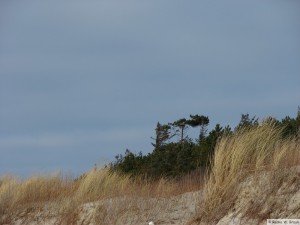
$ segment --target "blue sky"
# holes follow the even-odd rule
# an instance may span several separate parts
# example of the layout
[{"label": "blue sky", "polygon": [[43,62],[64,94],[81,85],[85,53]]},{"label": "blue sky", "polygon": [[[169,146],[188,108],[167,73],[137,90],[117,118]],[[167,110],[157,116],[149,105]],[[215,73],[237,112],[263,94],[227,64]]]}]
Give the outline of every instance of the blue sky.
[{"label": "blue sky", "polygon": [[262,118],[271,115],[280,119],[287,115],[294,117],[300,104],[300,34],[299,1],[294,0],[212,1],[144,0],[128,1],[97,0],[75,1],[2,0],[0,6],[0,174],[12,173],[21,176],[60,170],[77,175],[91,168],[95,163],[102,165],[111,161],[116,154],[123,153],[126,147],[135,152],[142,151],[146,153],[152,150],[151,141],[157,121],[167,123],[196,113],[209,116],[212,127],[217,123],[234,126],[239,120],[241,113],[248,113]]}]

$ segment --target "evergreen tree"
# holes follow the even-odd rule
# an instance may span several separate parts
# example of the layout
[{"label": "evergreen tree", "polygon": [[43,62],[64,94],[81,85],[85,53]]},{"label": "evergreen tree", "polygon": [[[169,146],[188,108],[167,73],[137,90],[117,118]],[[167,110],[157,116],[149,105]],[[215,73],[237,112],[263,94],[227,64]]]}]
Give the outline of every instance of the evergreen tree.
[{"label": "evergreen tree", "polygon": [[281,124],[280,123],[275,117],[269,116],[267,117],[262,120],[262,124],[273,124],[277,126]]},{"label": "evergreen tree", "polygon": [[169,123],[170,127],[171,125],[174,131],[174,135],[178,135],[180,137],[180,141],[181,143],[187,138],[186,133],[187,127],[188,129],[187,124],[188,126],[187,121],[185,118],[181,118],[183,119],[180,119],[172,123]]},{"label": "evergreen tree", "polygon": [[286,116],[283,120],[282,118],[281,125],[282,125],[284,129],[283,132],[283,136],[286,137],[286,136],[299,135],[300,129],[300,107],[298,107],[297,117],[295,118],[291,118],[288,116]]},{"label": "evergreen tree", "polygon": [[190,115],[191,120],[188,120],[187,122],[190,126],[195,127],[200,126],[199,138],[199,142],[201,142],[205,136],[207,131],[207,128],[206,128],[209,123],[209,118],[206,116],[200,116],[197,114],[195,115]]},{"label": "evergreen tree", "polygon": [[239,124],[235,127],[235,131],[237,131],[241,129],[255,127],[253,126],[257,126],[259,125],[258,120],[259,119],[255,117],[257,116],[253,116],[252,118],[250,118],[248,113],[246,114],[242,114],[241,117]]},{"label": "evergreen tree", "polygon": [[[196,115],[191,115],[189,120],[183,118],[167,125],[163,125],[158,122],[155,130],[156,134],[155,138],[151,138],[156,141],[152,144],[155,148],[155,150],[144,157],[142,153],[136,154],[128,150],[126,150],[124,155],[116,155],[116,161],[110,164],[112,170],[117,171],[134,176],[141,176],[148,179],[157,179],[161,177],[176,177],[202,167],[209,169],[211,165],[209,163],[214,154],[216,144],[222,135],[231,135],[241,129],[250,128],[255,126],[259,126],[258,118],[254,117],[249,117],[249,114],[242,114],[239,124],[235,128],[233,133],[230,126],[223,127],[218,123],[206,136],[206,126],[208,125],[209,121],[208,117]],[[268,117],[263,120],[261,124],[267,123],[271,123],[282,127],[284,137],[299,135],[300,121],[300,108],[299,106],[296,118],[286,117],[280,121],[272,117]],[[199,142],[195,143],[193,140],[189,139],[186,133],[188,126],[196,127],[200,126]],[[175,135],[179,135],[179,142],[172,142],[168,141]]]},{"label": "evergreen tree", "polygon": [[175,135],[172,135],[170,131],[171,127],[170,125],[162,125],[158,122],[155,130],[156,134],[156,137],[151,139],[155,140],[155,143],[151,143],[155,148],[155,150],[160,150],[162,146],[166,144],[166,142],[174,136]]}]

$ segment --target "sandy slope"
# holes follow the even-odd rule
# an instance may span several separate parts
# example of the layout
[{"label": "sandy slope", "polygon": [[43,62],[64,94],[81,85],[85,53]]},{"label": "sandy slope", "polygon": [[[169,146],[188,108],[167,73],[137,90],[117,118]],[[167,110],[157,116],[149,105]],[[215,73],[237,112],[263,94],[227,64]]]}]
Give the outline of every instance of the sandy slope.
[{"label": "sandy slope", "polygon": [[[160,198],[156,199],[152,198],[128,198],[122,197],[84,204],[80,209],[77,215],[76,224],[85,225],[103,224],[104,225],[120,225],[118,224],[127,225],[147,225],[151,220],[157,225],[165,225],[169,224],[180,225],[186,224],[194,214],[196,209],[196,205],[201,195],[201,192],[193,192],[169,198]],[[28,212],[19,213],[15,218],[11,224],[16,225],[33,225],[44,224],[46,225],[67,224],[74,223],[71,221],[63,221],[56,217],[55,213],[48,207],[38,211]]]},{"label": "sandy slope", "polygon": [[[67,219],[63,220],[59,219],[54,211],[50,207],[46,207],[37,211],[19,213],[10,225],[38,225],[42,224],[49,225],[67,224],[90,225],[98,224],[103,225],[147,225],[151,220],[157,225],[182,225],[186,224],[192,219],[196,212],[197,204],[201,199],[201,192],[195,192],[193,193],[186,193],[177,197],[153,199],[155,198],[119,198],[109,199],[97,202],[88,203],[81,206],[78,212],[75,213],[76,222]],[[271,196],[266,192],[265,196],[262,190],[257,189],[250,185],[252,181],[247,181],[241,185],[241,191],[239,194],[233,210],[227,213],[216,225],[232,225],[245,224],[249,225],[266,224],[266,218],[300,218],[300,191],[299,187],[290,187],[289,189],[279,190]],[[260,195],[260,205],[253,205],[253,199]]]},{"label": "sandy slope", "polygon": [[[50,204],[39,209],[22,211],[13,216],[14,219],[8,224],[19,225],[36,225],[43,224],[47,225],[66,224],[91,225],[97,224],[104,225],[147,225],[151,220],[157,225],[167,225],[171,224],[178,225],[182,225],[186,224],[192,219],[196,212],[198,203],[203,197],[200,191],[196,192],[192,192],[168,198],[145,198],[121,197],[84,204],[79,209],[71,211],[74,215],[63,219],[58,218],[58,214]],[[283,182],[278,186],[273,183],[270,173],[263,173],[255,177],[249,177],[244,182],[239,185],[239,192],[232,208],[224,217],[214,224],[221,225],[230,225],[247,224],[251,225],[262,224],[266,224],[266,220],[272,218],[291,218],[300,219],[300,165],[297,169],[296,181],[287,185]],[[273,187],[281,187],[277,189]]]},{"label": "sandy slope", "polygon": [[[226,225],[230,224],[234,225],[239,224],[256,225],[258,224],[265,225],[267,219],[281,218],[300,219],[300,169],[300,165],[294,168],[296,171],[295,181],[288,184],[284,182],[280,184],[280,188],[276,189],[273,188],[278,186],[274,184],[275,180],[272,180],[272,173],[263,173],[256,177],[250,177],[240,185],[240,191],[235,202],[235,205],[232,210],[217,223],[217,225]],[[292,171],[286,171],[289,173]]]},{"label": "sandy slope", "polygon": [[[102,224],[105,225],[147,225],[149,221],[154,221],[156,225],[167,225],[171,224],[178,225],[182,225],[187,224],[194,215],[196,209],[197,201],[199,201],[201,196],[199,191],[194,193],[188,193],[167,199],[163,198],[159,199],[125,198],[118,198],[85,204],[81,208],[75,224],[86,225]],[[300,189],[295,193],[280,193],[280,191],[275,195],[263,200],[266,202],[261,207],[260,213],[263,213],[263,211],[272,209],[269,204],[274,204],[274,212],[265,212],[268,217],[259,219],[242,216],[243,209],[247,209],[246,205],[251,202],[252,194],[257,192],[251,187],[244,186],[243,190],[239,195],[236,205],[238,210],[230,212],[219,221],[216,225],[232,225],[245,224],[249,225],[266,224],[266,219],[269,218],[300,218]],[[55,214],[48,210],[40,210],[42,211],[26,214],[19,214],[17,218],[10,224],[19,225],[36,225],[43,224],[47,225],[66,224],[70,224],[74,222],[70,221],[63,221],[57,218]],[[279,202],[280,206],[278,207]]]}]

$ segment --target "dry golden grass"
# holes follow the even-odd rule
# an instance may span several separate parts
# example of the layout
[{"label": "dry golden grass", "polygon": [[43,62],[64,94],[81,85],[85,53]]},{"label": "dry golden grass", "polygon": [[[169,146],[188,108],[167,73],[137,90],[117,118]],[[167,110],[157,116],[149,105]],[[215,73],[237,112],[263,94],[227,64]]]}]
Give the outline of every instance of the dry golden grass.
[{"label": "dry golden grass", "polygon": [[[8,176],[0,178],[0,224],[7,224],[19,215],[38,216],[37,209],[51,212],[55,217],[59,217],[58,224],[74,224],[78,221],[86,203],[99,201],[98,205],[92,207],[94,215],[87,214],[98,224],[119,224],[118,219],[131,222],[142,220],[136,216],[142,215],[144,221],[152,219],[168,207],[163,199],[189,192],[197,191],[203,188],[203,198],[199,204],[199,210],[191,223],[214,224],[230,212],[234,215],[241,213],[245,216],[260,219],[273,218],[282,214],[274,214],[274,210],[282,208],[282,200],[269,197],[279,194],[284,197],[293,195],[300,187],[299,173],[294,168],[300,164],[300,140],[296,138],[282,139],[280,130],[273,124],[264,124],[252,129],[242,130],[232,136],[225,136],[218,142],[210,171],[204,180],[202,171],[196,171],[175,180],[163,178],[152,182],[138,178],[133,179],[128,176],[111,172],[107,169],[93,169],[80,178],[76,180],[61,175],[51,176],[35,176],[23,181],[13,177]],[[178,201],[168,201],[173,205]],[[292,210],[300,210],[296,205]],[[243,211],[237,209],[243,207]]]},{"label": "dry golden grass", "polygon": [[[53,176],[34,176],[22,181],[13,177],[4,177],[0,179],[0,216],[0,225],[12,219],[13,215],[24,213],[24,211],[34,214],[38,210],[42,210],[46,208],[61,218],[59,224],[73,224],[78,218],[79,212],[79,208],[85,203],[115,198],[122,197],[127,197],[123,201],[123,206],[130,205],[138,208],[138,203],[134,202],[139,198],[148,198],[167,197],[181,194],[190,191],[197,191],[203,184],[200,179],[194,179],[194,175],[188,175],[177,180],[162,178],[156,181],[151,182],[138,178],[134,179],[127,176],[112,172],[107,169],[93,169],[80,178],[76,180],[59,175]],[[106,218],[110,218],[115,212],[110,211],[111,215],[106,215]],[[105,210],[99,208],[98,211],[105,214]],[[123,207],[119,207],[115,207],[118,212]]]},{"label": "dry golden grass", "polygon": [[[257,194],[259,190],[250,199],[252,206],[248,204],[249,210],[245,210],[245,216],[254,216],[259,215],[259,209],[262,210],[263,200],[267,199],[281,188],[283,184],[290,186],[299,186],[299,178],[294,167],[300,163],[300,144],[299,139],[294,138],[284,139],[281,138],[281,130],[273,124],[264,124],[255,128],[242,130],[233,136],[223,137],[216,146],[216,151],[212,163],[212,168],[210,173],[207,177],[203,193],[204,199],[199,205],[199,211],[194,222],[211,223],[215,223],[231,211],[235,209],[235,204],[240,193],[241,184],[249,177],[256,177],[255,181],[245,183],[255,189],[260,189],[261,195]],[[270,215],[271,211],[276,209],[274,205],[269,204],[269,210],[264,208],[269,214],[261,217],[262,218]],[[262,173],[268,181],[269,188],[266,189],[266,183],[262,184]],[[267,190],[268,195],[265,195]]]}]

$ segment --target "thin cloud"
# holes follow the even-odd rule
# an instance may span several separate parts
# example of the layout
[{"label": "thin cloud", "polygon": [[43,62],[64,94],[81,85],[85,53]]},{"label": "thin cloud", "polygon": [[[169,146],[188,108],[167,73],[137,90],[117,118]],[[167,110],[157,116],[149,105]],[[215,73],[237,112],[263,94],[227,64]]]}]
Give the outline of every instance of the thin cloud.
[{"label": "thin cloud", "polygon": [[145,130],[141,129],[134,129],[130,128],[128,129],[124,129],[101,131],[85,131],[70,133],[52,134],[36,135],[16,136],[0,137],[0,149],[9,148],[37,148],[37,147],[41,148],[46,147],[46,148],[53,147],[69,147],[91,143],[96,143],[107,142],[105,143],[114,142],[125,142],[137,140],[141,138],[145,135]]},{"label": "thin cloud", "polygon": [[[274,0],[243,2],[236,0],[215,3],[211,1],[192,1],[188,4],[178,0],[166,1],[157,0],[151,1],[130,0],[126,1],[95,0],[81,1],[48,1],[30,0],[25,2],[13,1],[1,2],[0,12],[0,150],[5,156],[1,163],[8,162],[1,169],[26,166],[18,163],[24,159],[28,164],[41,161],[39,165],[51,167],[59,157],[61,167],[67,160],[71,168],[77,169],[79,160],[83,170],[96,158],[111,160],[114,154],[120,153],[127,148],[136,151],[151,151],[150,138],[154,133],[157,120],[163,123],[171,122],[194,113],[209,115],[212,127],[216,123],[235,125],[241,113],[249,113],[262,117],[271,113],[280,118],[287,115],[294,116],[299,102],[300,38],[298,2]],[[43,162],[41,153],[47,153],[47,160]],[[74,157],[69,163],[68,154]]]}]

